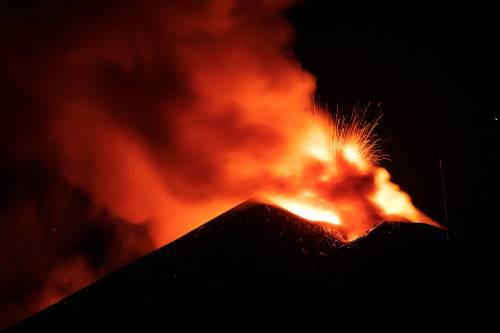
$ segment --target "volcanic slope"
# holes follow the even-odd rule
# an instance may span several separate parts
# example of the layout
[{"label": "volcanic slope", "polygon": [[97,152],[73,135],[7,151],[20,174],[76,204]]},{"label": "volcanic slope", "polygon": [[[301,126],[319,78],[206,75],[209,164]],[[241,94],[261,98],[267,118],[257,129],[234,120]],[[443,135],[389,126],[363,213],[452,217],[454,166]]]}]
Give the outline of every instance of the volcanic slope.
[{"label": "volcanic slope", "polygon": [[[448,280],[448,241],[444,230],[425,224],[416,223],[386,222],[377,225],[363,236],[352,242],[343,242],[342,234],[334,225],[307,221],[269,203],[254,201],[247,201],[217,217],[173,242],[145,256],[21,322],[13,326],[12,330],[65,328],[75,323],[96,324],[119,322],[123,324],[144,320],[159,321],[184,309],[213,309],[214,304],[225,304],[225,308],[237,308],[251,304],[264,308],[279,304],[290,306],[313,304],[338,304],[355,300],[375,303],[380,300],[397,302],[418,300],[436,304],[447,299],[442,291]],[[164,308],[176,308],[173,312]]]}]

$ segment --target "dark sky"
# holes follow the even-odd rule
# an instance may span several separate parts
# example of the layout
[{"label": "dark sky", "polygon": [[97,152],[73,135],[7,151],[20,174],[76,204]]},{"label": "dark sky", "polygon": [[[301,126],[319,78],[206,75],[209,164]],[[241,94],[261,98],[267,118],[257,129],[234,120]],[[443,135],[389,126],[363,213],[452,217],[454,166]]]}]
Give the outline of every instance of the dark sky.
[{"label": "dark sky", "polygon": [[495,11],[488,7],[472,7],[456,3],[449,6],[430,6],[419,3],[413,6],[384,7],[379,4],[345,6],[344,1],[334,5],[329,1],[308,1],[291,9],[289,16],[298,34],[296,53],[306,69],[312,72],[317,79],[319,100],[334,109],[336,104],[345,111],[357,103],[364,105],[370,102],[372,115],[376,115],[379,104],[383,115],[378,134],[386,140],[382,150],[391,156],[391,161],[384,163],[397,183],[410,193],[417,206],[440,221],[444,220],[439,162],[438,157],[442,159],[449,218],[450,235],[456,239],[465,239],[485,228],[493,217],[493,204],[498,201],[498,192],[500,112],[498,108],[498,34],[500,22],[494,16]]}]

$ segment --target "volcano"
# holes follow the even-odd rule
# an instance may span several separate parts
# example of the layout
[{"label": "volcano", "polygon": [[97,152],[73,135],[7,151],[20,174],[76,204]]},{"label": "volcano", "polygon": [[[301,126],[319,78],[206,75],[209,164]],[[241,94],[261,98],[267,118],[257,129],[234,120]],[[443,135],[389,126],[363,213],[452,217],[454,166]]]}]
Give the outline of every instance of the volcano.
[{"label": "volcano", "polygon": [[250,304],[258,304],[260,308],[276,304],[297,305],[302,304],[346,304],[350,302],[389,300],[396,302],[422,300],[433,303],[445,301],[444,287],[448,277],[448,241],[444,230],[427,224],[395,222],[384,222],[377,225],[361,237],[348,243],[335,225],[307,221],[283,209],[266,202],[247,201],[219,216],[171,243],[122,268],[12,327],[12,329],[52,329],[72,327],[77,323],[96,325],[119,322],[123,324],[144,320],[160,321],[174,312],[164,310],[173,306],[178,310],[196,307],[210,309],[216,301],[228,308],[237,308]]}]

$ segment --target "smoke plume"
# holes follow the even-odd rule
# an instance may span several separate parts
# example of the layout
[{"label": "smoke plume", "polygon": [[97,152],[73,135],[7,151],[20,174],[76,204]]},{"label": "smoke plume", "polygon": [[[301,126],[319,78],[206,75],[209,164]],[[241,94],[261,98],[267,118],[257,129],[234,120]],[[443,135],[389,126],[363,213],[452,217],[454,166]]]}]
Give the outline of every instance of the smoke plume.
[{"label": "smoke plume", "polygon": [[5,1],[2,5],[1,31],[3,50],[1,55],[0,82],[3,104],[0,123],[2,160],[1,255],[2,277],[0,281],[2,324],[7,324],[73,291],[132,258],[172,240],[269,185],[266,168],[288,147],[283,144],[300,124],[314,94],[314,80],[293,57],[290,49],[293,33],[282,14],[290,1],[112,1]]}]

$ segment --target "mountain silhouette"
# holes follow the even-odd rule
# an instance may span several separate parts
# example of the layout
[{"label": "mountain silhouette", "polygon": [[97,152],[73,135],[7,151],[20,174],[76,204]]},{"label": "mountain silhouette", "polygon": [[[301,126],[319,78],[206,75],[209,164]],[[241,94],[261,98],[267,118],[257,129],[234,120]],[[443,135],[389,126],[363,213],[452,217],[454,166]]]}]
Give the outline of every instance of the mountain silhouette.
[{"label": "mountain silhouette", "polygon": [[212,310],[221,308],[214,304],[222,304],[225,309],[238,309],[252,305],[260,308],[309,306],[351,304],[355,302],[394,302],[423,301],[434,304],[445,302],[447,296],[443,291],[449,278],[448,241],[444,230],[421,223],[387,222],[380,223],[364,235],[352,242],[344,242],[342,235],[333,225],[307,221],[285,210],[265,202],[247,201],[217,217],[173,242],[114,272],[51,306],[11,327],[12,331],[55,329],[74,327],[76,323],[93,327],[118,322],[125,326],[130,322],[159,322],[175,316],[178,311]]}]

